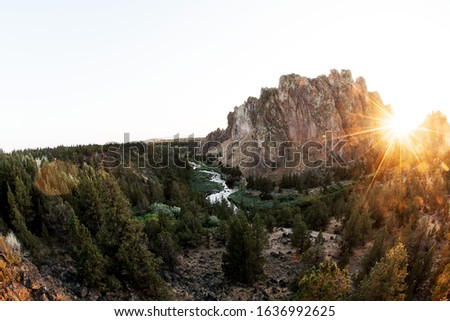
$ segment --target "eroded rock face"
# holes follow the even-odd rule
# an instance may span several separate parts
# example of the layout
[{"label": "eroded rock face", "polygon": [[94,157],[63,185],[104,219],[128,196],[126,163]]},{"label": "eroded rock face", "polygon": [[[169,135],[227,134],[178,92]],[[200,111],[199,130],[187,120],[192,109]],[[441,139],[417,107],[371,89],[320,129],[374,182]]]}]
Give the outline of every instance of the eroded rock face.
[{"label": "eroded rock face", "polygon": [[[316,142],[323,143],[326,132],[331,132],[334,137],[346,138],[348,142],[342,152],[350,161],[358,157],[376,139],[371,135],[355,135],[381,126],[376,119],[384,118],[386,113],[391,113],[390,107],[384,105],[378,93],[374,92],[368,92],[364,78],[353,80],[351,72],[347,70],[337,71],[333,69],[328,77],[323,75],[312,79],[293,74],[281,76],[278,88],[262,88],[260,98],[249,97],[247,101],[228,115],[228,127],[222,130],[218,129],[207,136],[206,141],[218,141],[224,146],[222,162],[234,166],[238,165],[246,156],[236,154],[236,149],[227,148],[231,143],[253,141],[261,148],[268,144],[273,147],[287,141],[298,146],[308,142]],[[278,157],[271,151],[270,156],[272,162],[279,163]],[[266,159],[269,155],[258,151],[257,153]],[[244,174],[255,171],[243,168]],[[267,167],[267,163],[257,166],[261,168]]]},{"label": "eroded rock face", "polygon": [[24,301],[37,300],[41,301],[54,300],[72,300],[75,298],[67,293],[65,289],[59,284],[57,280],[51,277],[44,278],[40,273],[37,267],[26,259],[22,258],[19,254],[12,250],[6,242],[4,237],[0,235],[0,301]]}]

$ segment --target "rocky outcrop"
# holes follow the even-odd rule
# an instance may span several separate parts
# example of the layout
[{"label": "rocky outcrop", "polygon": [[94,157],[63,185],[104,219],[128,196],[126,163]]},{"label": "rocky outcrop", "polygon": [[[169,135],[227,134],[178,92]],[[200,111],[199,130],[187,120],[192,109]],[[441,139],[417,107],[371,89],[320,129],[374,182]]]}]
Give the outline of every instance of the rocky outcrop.
[{"label": "rocky outcrop", "polygon": [[[228,116],[228,125],[226,129],[219,129],[209,134],[206,138],[208,148],[215,145],[212,141],[221,143],[222,162],[234,166],[239,165],[246,155],[239,155],[241,150],[229,147],[238,143],[254,141],[258,149],[257,154],[264,158],[270,157],[272,163],[279,163],[279,151],[272,152],[263,154],[262,149],[268,146],[293,146],[297,148],[307,142],[314,142],[323,143],[326,135],[331,135],[335,138],[346,138],[348,142],[341,152],[346,156],[349,161],[359,157],[376,138],[371,135],[363,135],[380,125],[377,119],[385,118],[385,113],[391,113],[390,107],[384,105],[378,93],[374,92],[368,92],[364,78],[353,80],[351,72],[347,70],[337,71],[333,69],[327,77],[323,75],[312,79],[293,74],[281,76],[279,82],[278,88],[262,88],[260,98],[250,97],[243,105],[236,107]],[[266,162],[259,164],[258,168],[268,167]],[[243,168],[244,173],[248,173],[250,169]]]},{"label": "rocky outcrop", "polygon": [[21,256],[19,244],[14,237],[8,236],[10,240],[5,237],[0,236],[0,301],[12,301],[37,300],[41,301],[54,300],[72,300],[75,298],[67,293],[65,289],[59,284],[57,280],[51,277],[43,277],[36,266]]},{"label": "rocky outcrop", "polygon": [[441,157],[447,153],[448,153],[450,145],[450,126],[446,117],[442,112],[438,111],[429,114],[421,125],[417,128],[416,132],[413,136],[416,149],[423,152],[433,153],[437,156]]}]

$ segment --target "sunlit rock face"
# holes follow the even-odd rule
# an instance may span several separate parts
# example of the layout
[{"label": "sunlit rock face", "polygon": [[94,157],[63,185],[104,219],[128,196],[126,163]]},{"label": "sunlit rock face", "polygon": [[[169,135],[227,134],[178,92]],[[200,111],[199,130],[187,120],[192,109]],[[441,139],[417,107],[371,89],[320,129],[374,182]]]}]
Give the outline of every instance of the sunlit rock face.
[{"label": "sunlit rock face", "polygon": [[[364,78],[353,79],[350,70],[332,70],[328,76],[322,75],[316,78],[312,79],[293,74],[281,76],[279,82],[278,88],[262,88],[260,98],[249,97],[241,106],[235,107],[233,112],[228,114],[228,125],[226,129],[218,129],[207,136],[206,141],[217,141],[228,147],[230,143],[256,141],[259,148],[270,145],[271,147],[287,142],[298,147],[308,142],[317,142],[323,144],[326,136],[332,134],[334,138],[340,138],[348,141],[340,151],[348,161],[352,161],[360,157],[377,139],[374,134],[367,133],[380,126],[379,120],[385,117],[385,113],[391,113],[390,107],[384,105],[378,93],[374,92],[368,92]],[[270,158],[270,162],[262,162],[257,166],[249,168],[242,168],[245,175],[256,172],[264,173],[267,168],[277,164],[270,172],[284,171],[283,162],[279,157],[280,151],[275,149],[264,153],[260,149],[256,152],[263,158]],[[221,163],[235,166],[242,165],[245,156],[235,148],[223,148]],[[304,163],[290,170],[302,170]]]},{"label": "sunlit rock face", "polygon": [[73,300],[74,298],[61,286],[61,282],[51,276],[42,276],[38,268],[28,260],[23,258],[21,252],[21,246],[14,235],[12,238],[10,233],[6,238],[0,234],[0,301],[25,301],[36,300],[40,301],[55,300]]}]

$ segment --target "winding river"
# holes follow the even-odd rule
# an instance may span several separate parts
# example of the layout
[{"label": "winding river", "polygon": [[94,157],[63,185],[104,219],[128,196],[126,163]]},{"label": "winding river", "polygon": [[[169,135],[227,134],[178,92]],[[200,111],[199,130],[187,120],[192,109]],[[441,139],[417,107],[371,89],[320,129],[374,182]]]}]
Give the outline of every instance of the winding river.
[{"label": "winding river", "polygon": [[227,201],[228,206],[232,207],[235,211],[236,206],[229,201],[228,197],[233,193],[237,191],[237,189],[231,189],[227,186],[225,181],[221,177],[220,173],[210,170],[202,170],[197,163],[190,162],[191,167],[195,170],[199,170],[210,175],[210,181],[218,183],[222,186],[222,189],[219,191],[211,194],[206,197],[211,203],[217,203],[223,200]]}]

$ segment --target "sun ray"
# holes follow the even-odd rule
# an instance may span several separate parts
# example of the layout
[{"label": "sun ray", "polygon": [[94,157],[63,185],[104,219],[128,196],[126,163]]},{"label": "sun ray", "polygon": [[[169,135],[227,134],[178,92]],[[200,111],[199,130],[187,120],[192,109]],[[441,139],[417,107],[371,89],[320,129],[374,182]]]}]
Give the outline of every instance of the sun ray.
[{"label": "sun ray", "polygon": [[393,140],[392,138],[386,150],[385,151],[381,161],[380,162],[375,173],[374,174],[370,184],[369,185],[367,189],[365,194],[367,195],[371,188],[382,166],[385,161],[390,149],[394,142],[394,138]]},{"label": "sun ray", "polygon": [[[367,96],[370,102],[380,111],[386,116],[387,116],[391,115],[389,111],[387,110],[386,110],[385,106],[382,106],[376,101],[369,96]],[[352,83],[352,87],[360,93],[362,93],[362,91],[353,84]]]},{"label": "sun ray", "polygon": [[382,143],[382,140],[380,139],[377,141],[376,141],[374,145],[369,148],[366,152],[366,154],[367,154],[374,149],[380,144]]},{"label": "sun ray", "polygon": [[368,134],[376,132],[380,132],[385,129],[387,128],[383,127],[376,127],[378,128],[373,128],[365,130],[358,131],[354,133],[338,136],[335,138],[337,139],[351,137],[358,136],[366,134]]},{"label": "sun ray", "polygon": [[429,133],[442,135],[443,133],[442,131],[434,130],[423,126],[419,126],[418,128],[417,126],[417,130],[420,131],[424,131]]}]

